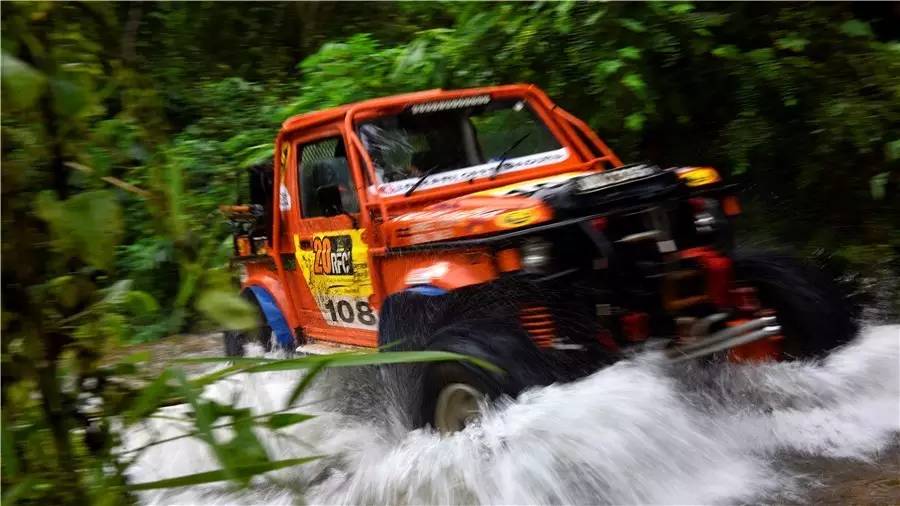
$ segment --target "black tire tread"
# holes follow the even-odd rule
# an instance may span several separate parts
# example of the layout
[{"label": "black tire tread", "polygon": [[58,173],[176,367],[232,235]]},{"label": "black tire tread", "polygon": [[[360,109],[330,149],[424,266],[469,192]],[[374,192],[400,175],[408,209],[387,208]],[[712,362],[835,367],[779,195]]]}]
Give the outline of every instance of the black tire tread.
[{"label": "black tire tread", "polygon": [[855,309],[847,297],[827,274],[784,253],[750,252],[736,255],[735,269],[738,279],[749,283],[758,289],[761,301],[775,309],[786,339],[785,352],[789,358],[812,358],[819,357],[854,338],[859,328]]},{"label": "black tire tread", "polygon": [[223,339],[225,356],[236,357],[244,356],[245,351],[244,347],[247,342],[258,342],[265,352],[269,352],[272,350],[271,333],[271,327],[266,323],[266,319],[255,298],[251,293],[250,295],[243,295],[256,309],[260,326],[253,329],[243,330],[228,330],[223,333]]}]

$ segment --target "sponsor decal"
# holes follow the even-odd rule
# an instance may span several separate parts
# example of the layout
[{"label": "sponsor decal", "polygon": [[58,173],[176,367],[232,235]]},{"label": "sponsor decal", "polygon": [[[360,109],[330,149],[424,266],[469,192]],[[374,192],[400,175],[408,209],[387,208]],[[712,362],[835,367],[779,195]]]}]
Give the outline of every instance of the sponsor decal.
[{"label": "sponsor decal", "polygon": [[377,330],[378,321],[377,314],[366,299],[355,297],[322,295],[315,297],[323,317],[328,324],[334,326],[372,330]]},{"label": "sponsor decal", "polygon": [[497,226],[504,228],[514,228],[528,225],[538,220],[538,213],[533,209],[520,209],[506,212],[496,218],[495,222]]},{"label": "sponsor decal", "polygon": [[578,172],[569,172],[543,178],[540,178],[491,189],[476,193],[475,195],[506,196],[522,196],[529,197],[540,190],[556,188],[565,184],[571,179],[578,176],[584,176],[586,172],[580,171]]},{"label": "sponsor decal", "polygon": [[[451,185],[489,176],[494,172],[497,162],[490,162],[479,165],[430,175],[418,188],[425,189]],[[505,161],[499,170],[498,174],[513,172],[538,166],[556,163],[566,160],[569,156],[567,148],[561,148],[557,150],[509,159]],[[415,184],[418,178],[410,178],[377,185],[377,192],[384,196],[393,196],[404,193]]]},{"label": "sponsor decal", "polygon": [[377,316],[369,303],[369,298],[373,292],[371,279],[367,261],[367,245],[363,239],[364,229],[346,229],[317,233],[310,237],[312,248],[304,250],[300,244],[301,240],[299,235],[294,235],[295,253],[297,264],[310,291],[326,323],[330,326],[377,330]]},{"label": "sponsor decal", "polygon": [[684,180],[686,185],[690,187],[695,187],[715,183],[721,181],[721,178],[719,174],[714,168],[708,167],[690,167],[676,170],[678,177]]},{"label": "sponsor decal", "polygon": [[501,209],[492,209],[478,208],[476,209],[450,210],[419,211],[407,213],[396,218],[395,221],[400,222],[448,222],[452,224],[471,219],[485,218],[490,218],[504,211]]},{"label": "sponsor decal", "polygon": [[290,143],[284,142],[281,147],[280,160],[280,165],[283,172],[287,164],[288,157],[290,150]]},{"label": "sponsor decal", "polygon": [[313,269],[314,274],[335,275],[353,275],[352,250],[352,241],[349,235],[341,235],[339,236],[332,236],[318,237],[314,238],[312,243],[313,251],[315,255]]},{"label": "sponsor decal", "polygon": [[425,222],[421,223],[413,223],[403,228],[397,229],[397,237],[406,238],[416,235],[420,241],[432,241],[450,238],[453,236],[452,223],[436,222]]},{"label": "sponsor decal", "polygon": [[367,261],[367,246],[362,237],[364,229],[349,229],[318,233],[309,238],[312,247],[306,250],[301,247],[301,239],[299,235],[294,235],[296,261],[308,284],[313,295],[336,295],[362,297],[368,297],[372,292],[371,281]]},{"label": "sponsor decal", "polygon": [[290,194],[286,186],[286,167],[291,145],[285,141],[281,146],[280,159],[280,172],[279,205],[280,212],[288,211],[292,208]]},{"label": "sponsor decal", "polygon": [[284,183],[281,183],[279,191],[279,209],[282,211],[288,211],[292,208],[291,202],[291,198],[289,192]]}]

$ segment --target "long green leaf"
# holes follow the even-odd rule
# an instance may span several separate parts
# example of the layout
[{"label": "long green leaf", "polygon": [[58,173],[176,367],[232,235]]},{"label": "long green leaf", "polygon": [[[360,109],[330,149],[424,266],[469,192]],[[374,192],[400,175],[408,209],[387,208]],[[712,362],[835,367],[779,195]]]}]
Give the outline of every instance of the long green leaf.
[{"label": "long green leaf", "polygon": [[279,429],[315,418],[315,416],[301,413],[275,413],[270,416],[267,423],[268,427],[272,429]]},{"label": "long green leaf", "polygon": [[236,365],[246,364],[247,365],[254,365],[263,362],[277,362],[284,359],[277,359],[258,357],[185,357],[172,360],[173,363],[186,364],[222,363],[232,363]]},{"label": "long green leaf", "polygon": [[172,395],[174,389],[168,384],[172,376],[172,371],[167,369],[160,374],[155,380],[141,389],[140,393],[131,403],[125,411],[126,421],[130,423],[137,421],[156,411],[160,406],[162,401]]},{"label": "long green leaf", "polygon": [[203,357],[176,359],[175,362],[190,364],[231,362],[248,366],[239,372],[250,372],[250,373],[307,369],[315,367],[322,362],[329,362],[328,367],[352,367],[370,365],[386,365],[391,364],[448,361],[463,361],[472,363],[482,368],[496,372],[503,372],[500,368],[484,360],[456,353],[440,351],[408,351],[398,352],[363,353],[354,352],[309,356],[291,359],[278,359],[235,357]]},{"label": "long green leaf", "polygon": [[497,372],[502,371],[487,361],[455,353],[438,351],[414,351],[406,352],[366,353],[339,354],[311,357],[304,357],[300,359],[290,359],[248,367],[245,371],[251,373],[294,370],[311,368],[316,363],[322,361],[329,361],[329,367],[354,367],[370,365],[378,365],[446,361],[466,361],[477,365],[483,368]]},{"label": "long green leaf", "polygon": [[[146,482],[129,485],[129,489],[135,491],[180,487],[223,481],[229,478],[225,470],[218,470],[187,475],[150,482]],[[288,459],[235,467],[231,469],[231,476],[246,478],[276,470],[306,463],[322,458],[322,455],[308,457]]]}]

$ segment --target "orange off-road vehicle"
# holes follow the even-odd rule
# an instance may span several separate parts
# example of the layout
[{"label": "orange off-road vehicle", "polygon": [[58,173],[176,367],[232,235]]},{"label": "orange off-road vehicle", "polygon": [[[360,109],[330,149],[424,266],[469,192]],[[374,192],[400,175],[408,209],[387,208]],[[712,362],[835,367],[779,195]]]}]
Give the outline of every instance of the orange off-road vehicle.
[{"label": "orange off-road vehicle", "polygon": [[454,91],[434,90],[366,101],[289,118],[277,136],[273,162],[251,170],[251,204],[226,207],[234,228],[235,259],[242,271],[242,293],[260,309],[262,327],[252,332],[231,332],[225,335],[226,353],[238,355],[249,340],[290,349],[323,345],[447,350],[484,358],[506,371],[500,375],[458,362],[427,366],[405,386],[415,394],[410,409],[413,423],[447,431],[461,428],[481,397],[514,394],[529,386],[579,378],[652,338],[675,361],[716,355],[738,361],[812,356],[844,342],[855,333],[851,311],[828,277],[780,254],[737,254],[732,246],[731,222],[742,211],[733,190],[711,166],[663,168],[650,164],[624,164],[584,122],[556,105],[534,85],[510,85]]}]

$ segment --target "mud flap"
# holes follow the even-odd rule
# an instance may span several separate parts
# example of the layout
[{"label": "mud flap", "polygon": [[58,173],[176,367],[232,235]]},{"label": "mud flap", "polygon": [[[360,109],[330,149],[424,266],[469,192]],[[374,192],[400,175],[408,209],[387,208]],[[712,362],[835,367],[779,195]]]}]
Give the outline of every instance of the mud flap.
[{"label": "mud flap", "polygon": [[293,350],[294,344],[294,336],[287,322],[277,304],[271,294],[263,288],[258,286],[252,286],[248,288],[252,292],[265,316],[269,326],[276,335],[276,339],[280,347],[287,350]]}]

